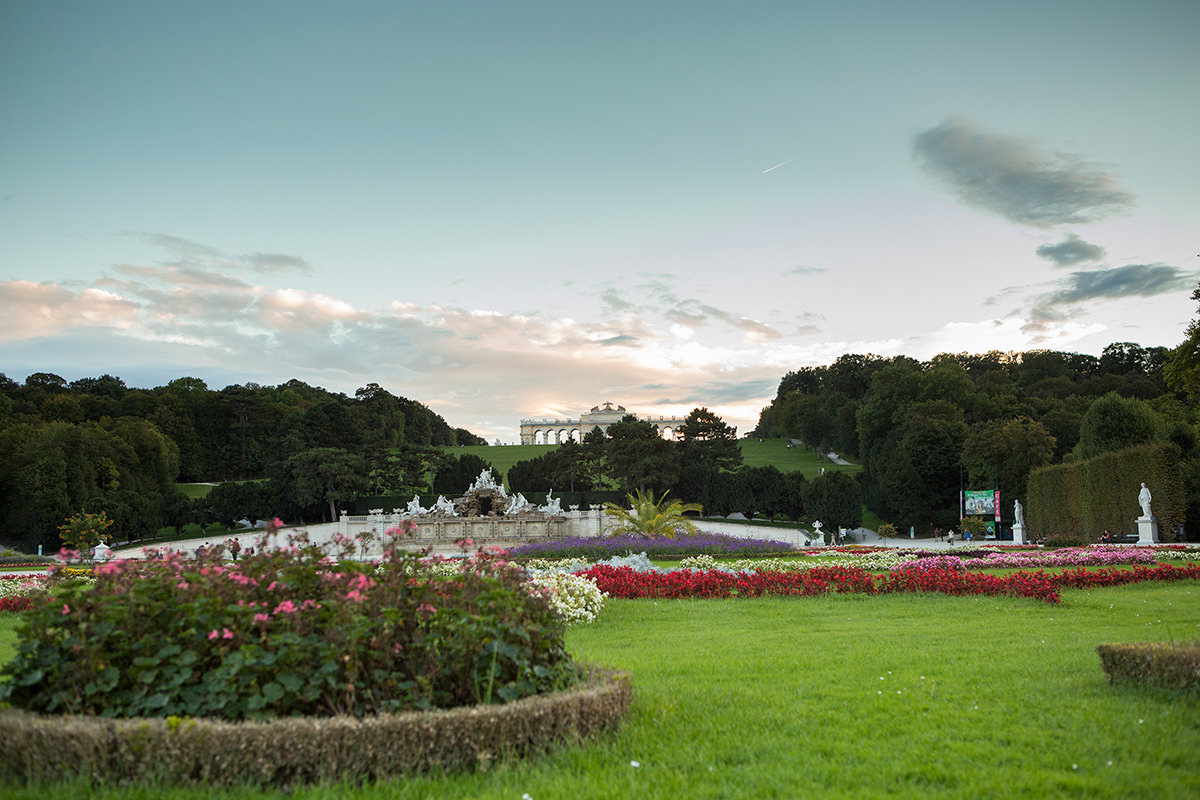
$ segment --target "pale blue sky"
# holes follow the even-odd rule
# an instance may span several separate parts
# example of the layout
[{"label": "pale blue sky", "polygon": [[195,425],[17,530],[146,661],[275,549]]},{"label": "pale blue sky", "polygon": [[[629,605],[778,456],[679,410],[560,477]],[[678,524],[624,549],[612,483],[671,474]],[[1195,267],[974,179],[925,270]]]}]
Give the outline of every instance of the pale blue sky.
[{"label": "pale blue sky", "polygon": [[37,370],[75,378],[111,372],[140,387],[191,374],[213,385],[298,379],[349,393],[371,381],[428,404],[455,425],[510,442],[521,417],[574,413],[608,399],[647,413],[682,413],[704,404],[747,431],[785,371],[857,351],[930,357],[939,352],[1048,348],[1097,353],[1114,340],[1172,346],[1182,339],[1200,266],[1197,140],[1200,129],[1200,4],[1193,2],[697,2],[675,3],[6,3],[0,9],[0,367],[16,381]]}]

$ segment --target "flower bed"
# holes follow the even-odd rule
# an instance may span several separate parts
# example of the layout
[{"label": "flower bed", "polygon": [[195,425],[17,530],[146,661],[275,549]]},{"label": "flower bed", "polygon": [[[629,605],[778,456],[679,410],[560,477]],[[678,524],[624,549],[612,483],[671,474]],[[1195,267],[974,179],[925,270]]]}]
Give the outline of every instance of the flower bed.
[{"label": "flower bed", "polygon": [[608,565],[596,565],[575,574],[593,581],[606,596],[624,598],[720,598],[737,596],[752,597],[767,595],[815,595],[833,592],[875,593],[871,575],[864,570],[844,567],[823,567],[800,571],[778,572],[744,572],[734,573],[718,570],[703,571],[684,569],[661,572],[638,572],[629,567],[616,567]]},{"label": "flower bed", "polygon": [[754,572],[731,573],[719,570],[677,570],[669,572],[638,572],[628,567],[597,565],[576,573],[593,581],[607,596],[626,599],[645,598],[701,598],[754,597],[766,595],[809,596],[840,592],[871,594],[910,592],[927,592],[954,595],[1011,596],[1037,599],[1050,603],[1061,602],[1061,588],[1087,588],[1120,585],[1145,581],[1200,580],[1200,563],[1178,567],[1169,565],[1153,567],[1078,569],[1055,575],[1042,572],[1018,572],[1004,577],[965,571],[960,565],[951,568],[908,566],[877,577],[857,567],[816,567],[801,571]]},{"label": "flower bed", "polygon": [[970,556],[942,554],[918,556],[915,560],[907,561],[899,566],[905,567],[914,566],[922,568],[954,569],[958,566],[969,569],[1016,569],[1094,566],[1108,566],[1155,563],[1161,554],[1152,548],[1142,547],[1086,547],[1034,552],[990,552],[977,556]]},{"label": "flower bed", "polygon": [[562,639],[564,626],[540,592],[532,591],[520,569],[485,556],[464,563],[454,577],[432,575],[411,555],[392,547],[380,566],[335,559],[299,538],[289,550],[254,555],[233,564],[212,560],[114,561],[95,568],[95,579],[55,578],[51,602],[34,602],[27,615],[18,657],[0,670],[12,679],[0,685],[0,699],[39,712],[142,716],[189,715],[238,719],[296,715],[352,715],[509,701],[567,686],[576,676]]},{"label": "flower bed", "polygon": [[645,551],[650,557],[671,557],[706,553],[721,556],[741,556],[770,555],[794,552],[794,546],[785,542],[770,540],[744,539],[720,534],[702,533],[671,538],[666,537],[644,538],[626,535],[606,537],[576,537],[541,543],[531,543],[511,549],[508,556],[515,558],[537,558],[541,559],[582,558],[590,560],[602,560],[613,556]]}]

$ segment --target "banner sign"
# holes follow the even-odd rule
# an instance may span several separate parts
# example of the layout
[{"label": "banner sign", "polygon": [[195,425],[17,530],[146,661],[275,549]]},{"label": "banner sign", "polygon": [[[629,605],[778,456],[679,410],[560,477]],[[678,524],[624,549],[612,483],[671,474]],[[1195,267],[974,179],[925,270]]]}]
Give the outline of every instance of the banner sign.
[{"label": "banner sign", "polygon": [[999,491],[986,490],[988,491],[965,491],[965,515],[997,516]]}]

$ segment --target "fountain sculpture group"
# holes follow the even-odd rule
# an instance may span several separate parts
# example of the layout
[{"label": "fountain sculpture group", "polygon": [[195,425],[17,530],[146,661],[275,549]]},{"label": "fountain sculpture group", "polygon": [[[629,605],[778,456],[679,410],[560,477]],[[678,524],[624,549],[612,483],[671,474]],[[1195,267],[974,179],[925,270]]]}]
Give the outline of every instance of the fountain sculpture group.
[{"label": "fountain sculpture group", "polygon": [[362,542],[365,555],[379,554],[384,544],[382,534],[410,519],[416,526],[415,534],[402,541],[416,547],[450,548],[463,539],[470,539],[476,545],[512,546],[528,542],[599,533],[600,515],[598,506],[583,512],[573,505],[569,512],[562,510],[561,501],[550,492],[544,505],[536,507],[520,493],[510,496],[496,480],[490,469],[485,469],[462,497],[451,500],[440,495],[432,507],[426,508],[421,505],[419,496],[414,496],[404,509],[396,508],[388,515],[381,509],[372,509],[366,516],[353,516],[343,513],[339,521],[339,533]]}]

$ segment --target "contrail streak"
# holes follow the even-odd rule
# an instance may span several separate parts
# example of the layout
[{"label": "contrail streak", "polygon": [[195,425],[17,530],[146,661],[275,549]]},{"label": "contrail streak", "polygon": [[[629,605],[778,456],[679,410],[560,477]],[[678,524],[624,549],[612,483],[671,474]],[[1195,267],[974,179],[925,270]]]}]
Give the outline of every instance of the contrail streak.
[{"label": "contrail streak", "polygon": [[771,172],[790,163],[790,159],[763,170],[761,174],[766,174]]}]

